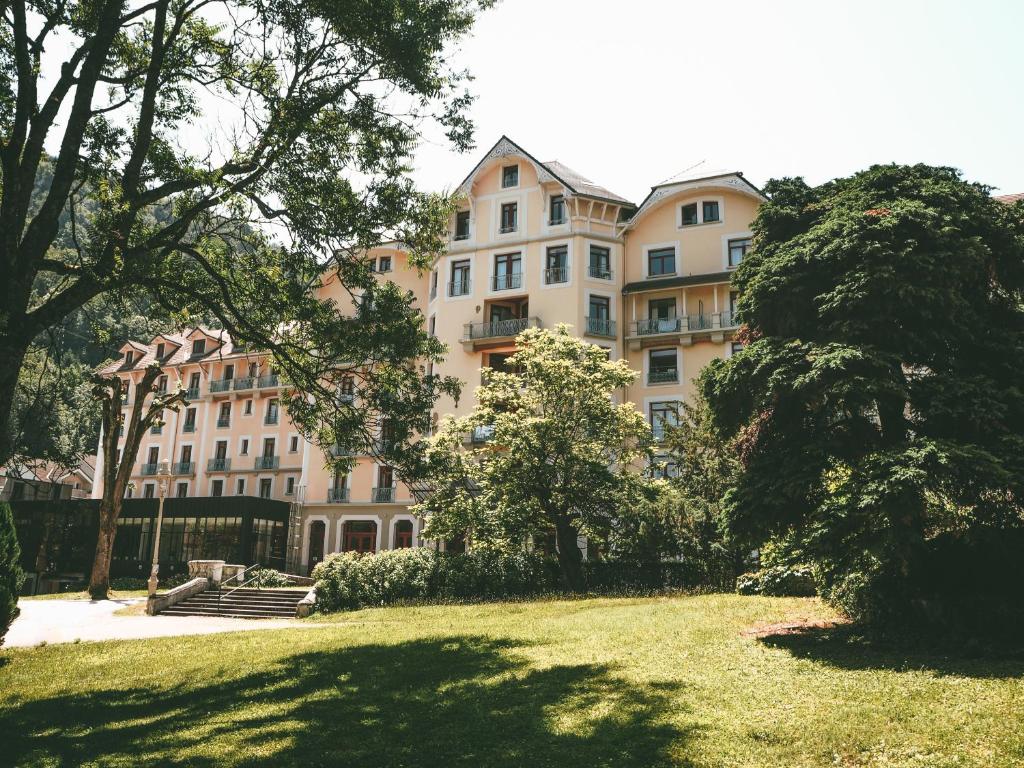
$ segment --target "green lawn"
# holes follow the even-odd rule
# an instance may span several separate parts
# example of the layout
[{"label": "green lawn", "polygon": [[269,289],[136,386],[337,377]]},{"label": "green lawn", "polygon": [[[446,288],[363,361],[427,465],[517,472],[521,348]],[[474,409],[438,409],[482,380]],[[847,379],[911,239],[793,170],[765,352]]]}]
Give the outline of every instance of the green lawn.
[{"label": "green lawn", "polygon": [[1007,766],[1024,764],[1024,661],[944,658],[868,648],[837,629],[759,639],[743,632],[754,625],[831,616],[817,601],[723,596],[617,599],[379,609],[311,620],[298,629],[0,651],[0,763],[17,765],[518,766],[869,766]]}]

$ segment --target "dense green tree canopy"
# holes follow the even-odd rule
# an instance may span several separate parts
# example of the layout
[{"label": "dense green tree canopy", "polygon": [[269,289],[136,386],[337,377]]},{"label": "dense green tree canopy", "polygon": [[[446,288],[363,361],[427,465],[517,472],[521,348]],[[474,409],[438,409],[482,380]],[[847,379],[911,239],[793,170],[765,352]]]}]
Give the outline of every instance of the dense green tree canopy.
[{"label": "dense green tree canopy", "polygon": [[644,490],[639,471],[650,456],[651,434],[649,425],[632,404],[614,404],[613,393],[632,382],[636,375],[624,360],[609,361],[605,350],[574,337],[564,325],[553,330],[529,329],[517,336],[518,351],[508,359],[509,373],[485,369],[486,383],[477,389],[478,403],[469,416],[443,422],[428,451],[432,492],[415,511],[430,514],[424,536],[441,539],[467,534],[474,545],[521,547],[528,537],[554,532],[563,575],[570,589],[582,589],[581,553],[576,540],[582,534],[604,542],[617,518],[636,504]]},{"label": "dense green tree canopy", "polygon": [[728,498],[729,524],[751,544],[794,532],[836,590],[853,574],[897,584],[894,611],[913,603],[922,588],[915,579],[924,543],[943,533],[965,533],[982,526],[1016,527],[1024,524],[1024,307],[1024,206],[1009,207],[993,199],[984,186],[965,182],[952,168],[877,166],[858,174],[813,188],[797,178],[771,182],[754,226],[754,248],[734,275],[746,348],[709,366],[699,382],[721,433],[735,437],[743,468]]}]

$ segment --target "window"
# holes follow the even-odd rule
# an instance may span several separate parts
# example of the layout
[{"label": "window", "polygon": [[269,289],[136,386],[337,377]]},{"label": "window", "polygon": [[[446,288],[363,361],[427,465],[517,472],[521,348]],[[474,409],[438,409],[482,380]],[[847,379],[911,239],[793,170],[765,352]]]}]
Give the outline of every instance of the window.
[{"label": "window", "polygon": [[456,219],[455,240],[465,240],[469,238],[470,224],[470,211],[460,211],[456,213]]},{"label": "window", "polygon": [[386,273],[391,271],[392,267],[392,256],[381,256],[379,260],[379,266],[378,271],[382,273]]},{"label": "window", "polygon": [[206,339],[197,339],[192,342],[192,355],[194,356],[204,354],[206,349]]},{"label": "window", "polygon": [[192,452],[192,446],[188,444],[181,446],[180,461],[181,465],[186,465],[191,464]]},{"label": "window", "polygon": [[158,462],[159,452],[159,447],[150,447],[148,451],[148,459],[147,463],[155,466]]},{"label": "window", "polygon": [[221,404],[217,424],[218,427],[227,427],[230,425],[231,405],[228,401]]},{"label": "window", "polygon": [[188,482],[179,482],[176,486],[176,494],[175,494],[177,498],[184,498],[188,496]]},{"label": "window", "polygon": [[125,352],[125,365],[131,365],[134,360],[134,352],[130,350]]},{"label": "window", "polygon": [[360,553],[374,553],[376,546],[376,523],[372,521],[346,521],[343,526],[342,550]]},{"label": "window", "polygon": [[396,549],[407,548],[412,548],[413,524],[410,520],[400,520],[395,522],[395,532],[394,545]]},{"label": "window", "polygon": [[502,254],[495,257],[495,271],[492,282],[492,291],[518,289],[522,287],[521,256],[518,252],[509,254]]},{"label": "window", "polygon": [[678,407],[679,405],[677,401],[659,401],[650,404],[650,423],[655,439],[661,441],[665,435],[665,426],[675,426],[678,422]]},{"label": "window", "polygon": [[222,462],[226,459],[228,442],[223,440],[221,441],[217,441],[215,445],[215,456],[214,458],[215,462]]},{"label": "window", "polygon": [[649,357],[648,384],[673,383],[678,382],[678,373],[675,349],[650,350]]},{"label": "window", "polygon": [[272,479],[268,478],[260,479],[259,490],[259,496],[262,498],[270,498],[272,491]]},{"label": "window", "polygon": [[676,271],[675,258],[675,247],[661,248],[648,251],[648,276],[653,277],[665,275],[674,275]]},{"label": "window", "polygon": [[156,349],[156,357],[162,360],[165,355],[165,343],[158,343]]},{"label": "window", "polygon": [[339,387],[339,394],[342,400],[351,401],[354,396],[354,377],[346,375],[341,380]]},{"label": "window", "polygon": [[428,336],[432,337],[436,336],[436,316],[432,315],[428,320]]},{"label": "window", "polygon": [[589,301],[589,309],[591,318],[599,318],[604,320],[608,320],[610,316],[610,298],[602,296],[591,295]]},{"label": "window", "polygon": [[438,282],[438,272],[436,269],[431,272],[430,297],[431,299],[436,298],[437,294]]},{"label": "window", "polygon": [[466,260],[453,261],[451,265],[451,281],[449,285],[449,296],[462,296],[470,294],[470,278],[471,262],[467,258]]},{"label": "window", "polygon": [[614,335],[614,328],[610,319],[610,298],[603,296],[591,295],[589,299],[589,314],[587,318],[587,330],[589,334],[608,337]]},{"label": "window", "polygon": [[720,221],[720,213],[718,201],[702,201],[702,219],[703,223],[711,223]]},{"label": "window", "polygon": [[675,298],[649,299],[648,306],[649,319],[670,319],[675,317],[676,313],[676,302]]},{"label": "window", "polygon": [[270,425],[274,425],[278,423],[279,417],[279,402],[277,398],[272,398],[268,400],[265,420],[265,424]]},{"label": "window", "polygon": [[681,207],[681,226],[689,226],[699,224],[698,215],[698,207],[697,203],[687,204]]},{"label": "window", "polygon": [[557,195],[551,197],[550,204],[550,218],[549,222],[552,226],[565,223],[565,203],[563,195]]},{"label": "window", "polygon": [[501,212],[500,233],[507,233],[516,231],[517,227],[517,203],[505,203],[501,205]]},{"label": "window", "polygon": [[568,281],[568,270],[567,266],[568,246],[555,246],[547,249],[546,254],[546,261],[545,280],[546,284],[551,284],[564,283]]},{"label": "window", "polygon": [[168,384],[168,379],[167,375],[161,375],[158,379],[157,392],[160,394],[164,394],[167,392]]},{"label": "window", "polygon": [[502,168],[502,187],[506,188],[518,186],[519,182],[519,170],[518,165],[509,165]]},{"label": "window", "polygon": [[233,364],[229,364],[224,367],[224,373],[223,378],[226,380],[233,380],[235,370],[235,366]]},{"label": "window", "polygon": [[246,399],[244,402],[244,415],[248,416],[252,415],[253,411],[253,399]]},{"label": "window", "polygon": [[248,372],[247,376],[250,378],[257,378],[259,368],[258,363],[254,362],[250,362],[248,368]]},{"label": "window", "polygon": [[242,438],[240,445],[240,455],[248,455],[249,451],[249,438]]},{"label": "window", "polygon": [[223,485],[224,481],[221,479],[216,479],[212,481],[211,488],[211,496],[216,497],[221,497],[223,494]]},{"label": "window", "polygon": [[588,275],[593,278],[611,280],[610,252],[610,248],[591,245],[589,253],[589,268]]},{"label": "window", "polygon": [[196,408],[188,408],[185,412],[185,417],[183,427],[183,432],[189,433],[195,431],[196,421],[196,415],[197,411]]},{"label": "window", "polygon": [[245,479],[240,477],[237,481],[236,490],[236,495],[245,495]]},{"label": "window", "polygon": [[289,496],[294,495],[295,483],[295,478],[291,476],[286,478],[285,495]]},{"label": "window", "polygon": [[744,347],[743,343],[734,341],[735,342],[731,342],[730,349],[730,355],[734,355],[741,351]]},{"label": "window", "polygon": [[289,452],[294,453],[298,452],[298,436],[292,435],[289,439]]},{"label": "window", "polygon": [[155,485],[152,483],[144,483],[144,498],[151,499],[155,497]]},{"label": "window", "polygon": [[728,241],[728,267],[736,267],[741,263],[751,245],[751,238],[741,238],[739,239],[733,239]]},{"label": "window", "polygon": [[263,455],[266,457],[271,457],[275,456],[276,442],[275,438],[265,438],[264,440]]},{"label": "window", "polygon": [[200,373],[196,372],[191,374],[190,379],[189,388],[190,392],[194,392],[196,397],[199,391],[200,383]]}]

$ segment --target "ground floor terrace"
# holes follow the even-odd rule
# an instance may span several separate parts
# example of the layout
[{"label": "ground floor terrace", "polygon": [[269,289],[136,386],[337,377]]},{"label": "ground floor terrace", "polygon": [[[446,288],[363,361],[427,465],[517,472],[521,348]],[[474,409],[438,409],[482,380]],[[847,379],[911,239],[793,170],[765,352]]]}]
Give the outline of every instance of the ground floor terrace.
[{"label": "ground floor terrace", "polygon": [[709,595],[381,608],[293,621],[292,628],[179,637],[0,649],[0,741],[5,765],[396,766],[580,766],[726,768],[1000,768],[1024,763],[1024,660],[923,646],[885,646],[866,642],[817,600],[718,595]]}]

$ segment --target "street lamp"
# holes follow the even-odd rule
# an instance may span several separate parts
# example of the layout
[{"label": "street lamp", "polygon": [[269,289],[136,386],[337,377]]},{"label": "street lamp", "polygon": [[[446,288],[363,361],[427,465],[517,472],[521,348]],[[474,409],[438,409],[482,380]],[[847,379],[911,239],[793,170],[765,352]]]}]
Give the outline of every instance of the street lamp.
[{"label": "street lamp", "polygon": [[159,501],[157,522],[154,543],[151,573],[148,583],[148,593],[151,598],[156,594],[158,582],[160,536],[162,525],[164,500],[167,492],[171,473],[169,460],[165,459],[159,462],[157,471],[159,496]]}]

